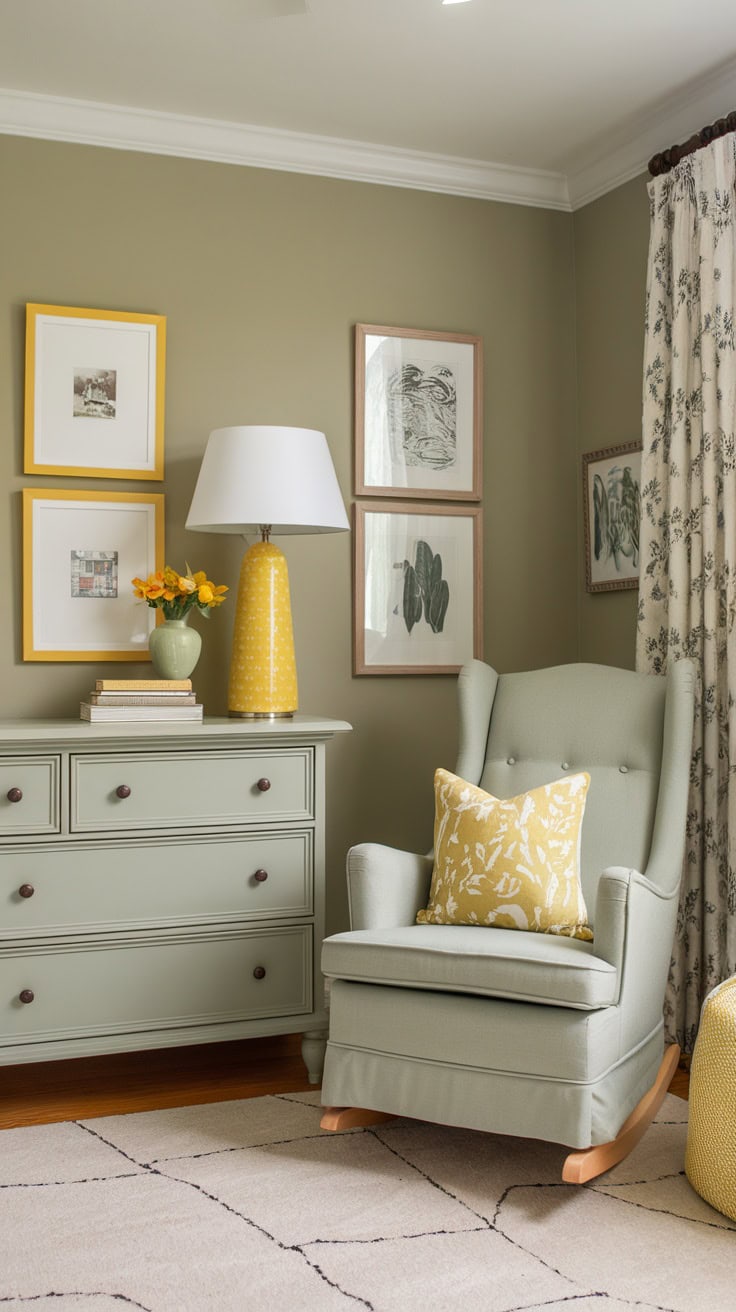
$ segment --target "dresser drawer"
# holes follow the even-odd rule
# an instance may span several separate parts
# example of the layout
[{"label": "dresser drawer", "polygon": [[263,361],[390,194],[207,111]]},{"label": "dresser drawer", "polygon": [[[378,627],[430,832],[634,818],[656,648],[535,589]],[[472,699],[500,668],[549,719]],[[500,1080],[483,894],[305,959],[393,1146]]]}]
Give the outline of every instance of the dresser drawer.
[{"label": "dresser drawer", "polygon": [[17,836],[32,834],[58,833],[60,829],[60,756],[4,758],[0,761],[0,837]]},{"label": "dresser drawer", "polygon": [[132,839],[116,844],[77,842],[54,849],[29,848],[0,856],[0,940],[24,940],[40,933],[59,935],[156,924],[166,928],[186,921],[199,923],[306,916],[313,912],[313,841],[311,829],[284,833],[161,842]]},{"label": "dresser drawer", "polygon": [[[302,1014],[311,1011],[312,929],[308,926],[220,933],[158,935],[149,941],[132,938],[112,946],[93,940],[82,947],[70,945],[0,954],[0,1050],[15,1043],[123,1033],[207,1023]],[[23,991],[31,991],[33,1000],[25,1003],[19,999]]]},{"label": "dresser drawer", "polygon": [[144,829],[150,833],[172,828],[231,827],[235,825],[303,821],[313,818],[313,757],[310,748],[272,751],[135,753],[108,755],[71,755],[71,831],[79,832]]}]

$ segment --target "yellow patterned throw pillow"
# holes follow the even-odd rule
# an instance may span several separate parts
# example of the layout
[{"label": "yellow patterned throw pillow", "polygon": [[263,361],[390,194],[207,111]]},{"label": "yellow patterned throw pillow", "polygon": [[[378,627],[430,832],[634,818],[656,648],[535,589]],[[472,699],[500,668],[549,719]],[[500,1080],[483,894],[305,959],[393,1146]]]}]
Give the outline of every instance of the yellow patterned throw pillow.
[{"label": "yellow patterned throw pillow", "polygon": [[586,772],[571,775],[511,799],[501,800],[441,768],[435,774],[434,866],[428,907],[417,914],[417,923],[444,924],[470,924],[535,931],[592,940],[579,874],[582,821],[590,778]]}]

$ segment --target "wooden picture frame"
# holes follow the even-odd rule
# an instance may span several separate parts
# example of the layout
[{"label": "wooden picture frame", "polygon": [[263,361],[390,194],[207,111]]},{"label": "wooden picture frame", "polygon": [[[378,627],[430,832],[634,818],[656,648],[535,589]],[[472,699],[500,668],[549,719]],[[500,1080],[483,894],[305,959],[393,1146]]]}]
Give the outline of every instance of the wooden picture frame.
[{"label": "wooden picture frame", "polygon": [[583,454],[583,485],[584,541],[587,592],[593,593],[637,588],[639,581],[639,557],[640,495],[642,443],[634,442]]},{"label": "wooden picture frame", "polygon": [[144,578],[164,566],[164,494],[157,493],[94,492],[71,489],[28,488],[23,490],[23,659],[27,661],[149,661],[148,639],[158,612],[136,600],[131,580],[136,576]]},{"label": "wooden picture frame", "polygon": [[24,469],[25,473],[138,480],[162,480],[164,475],[164,417],[166,322],[165,316],[29,303],[26,307],[26,349]]},{"label": "wooden picture frame", "polygon": [[356,324],[355,337],[355,496],[479,501],[482,493],[482,339],[474,335]]},{"label": "wooden picture frame", "polygon": [[389,502],[353,505],[354,533],[354,674],[359,675],[454,674],[470,659],[482,657],[482,511],[480,507]]}]

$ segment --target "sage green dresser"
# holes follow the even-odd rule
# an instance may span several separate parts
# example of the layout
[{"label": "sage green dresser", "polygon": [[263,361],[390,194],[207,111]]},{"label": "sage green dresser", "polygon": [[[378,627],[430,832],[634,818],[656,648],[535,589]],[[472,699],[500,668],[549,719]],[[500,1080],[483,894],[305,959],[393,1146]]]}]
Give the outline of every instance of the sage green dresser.
[{"label": "sage green dresser", "polygon": [[324,931],[325,815],[325,750],[328,739],[351,728],[344,722],[295,714],[294,719],[257,722],[213,718],[197,724],[155,722],[103,725],[69,721],[0,721],[0,1065],[293,1032],[303,1033],[302,1050],[312,1082],[320,1081],[326,1024],[319,954]]}]

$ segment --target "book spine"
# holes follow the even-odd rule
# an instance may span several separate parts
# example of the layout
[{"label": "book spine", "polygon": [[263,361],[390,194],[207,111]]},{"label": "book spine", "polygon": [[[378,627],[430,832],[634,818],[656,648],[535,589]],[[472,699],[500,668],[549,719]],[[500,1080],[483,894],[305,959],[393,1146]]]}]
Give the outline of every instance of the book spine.
[{"label": "book spine", "polygon": [[89,694],[89,705],[102,706],[132,707],[149,706],[172,707],[177,706],[192,705],[196,704],[196,697],[194,693],[167,693],[161,694],[100,692]]},{"label": "book spine", "polygon": [[183,697],[195,695],[193,690],[180,690],[158,689],[145,690],[137,689],[131,689],[107,690],[93,690],[90,695],[103,698],[114,696],[124,700],[138,697],[155,696],[170,701],[175,701]]},{"label": "book spine", "polygon": [[170,679],[155,680],[103,679],[96,680],[95,692],[109,691],[122,692],[126,691],[133,692],[138,691],[142,692],[183,691],[192,691],[192,683],[190,678],[180,680]]},{"label": "book spine", "polygon": [[83,702],[80,705],[80,719],[92,722],[137,722],[150,721],[169,722],[201,721],[203,717],[203,705],[197,704],[181,708],[137,707],[102,707]]}]

